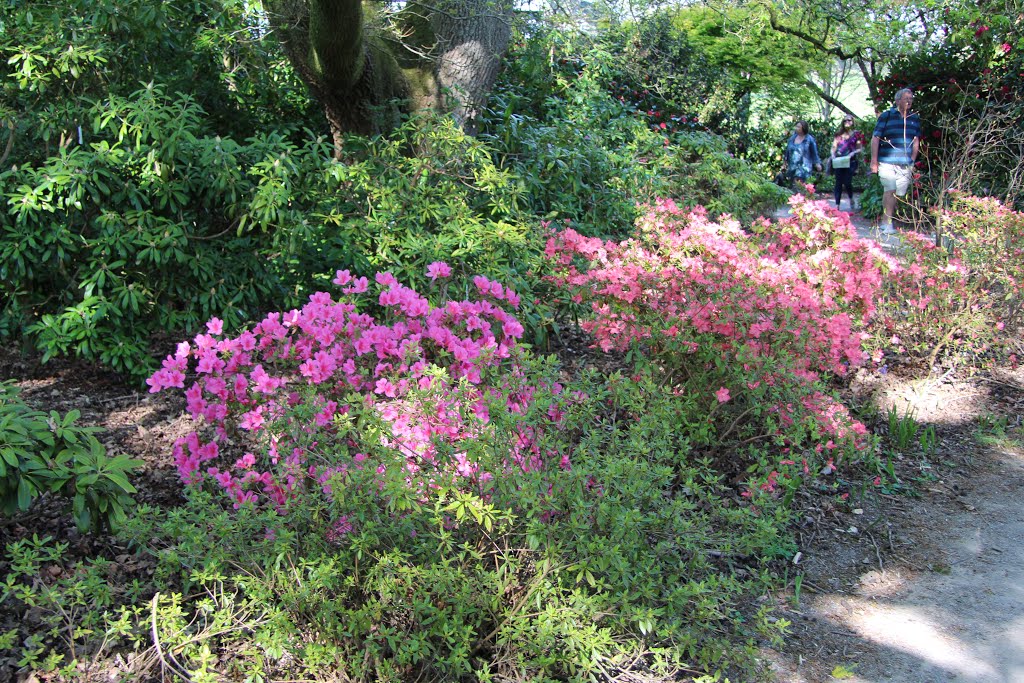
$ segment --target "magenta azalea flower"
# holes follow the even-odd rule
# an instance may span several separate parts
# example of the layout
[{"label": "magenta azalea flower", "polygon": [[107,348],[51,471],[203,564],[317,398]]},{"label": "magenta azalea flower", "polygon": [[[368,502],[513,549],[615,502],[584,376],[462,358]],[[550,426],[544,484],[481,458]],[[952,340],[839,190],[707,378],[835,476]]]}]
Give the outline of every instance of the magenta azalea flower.
[{"label": "magenta azalea flower", "polygon": [[452,271],[449,265],[444,262],[437,261],[430,264],[427,268],[426,274],[433,280],[450,276]]}]

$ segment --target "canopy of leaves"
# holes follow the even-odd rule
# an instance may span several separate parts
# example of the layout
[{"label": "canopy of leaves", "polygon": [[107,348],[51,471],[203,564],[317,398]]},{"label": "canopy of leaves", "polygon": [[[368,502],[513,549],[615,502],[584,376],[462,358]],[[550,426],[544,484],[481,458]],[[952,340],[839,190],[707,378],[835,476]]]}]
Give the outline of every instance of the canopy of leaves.
[{"label": "canopy of leaves", "polygon": [[748,92],[761,92],[776,96],[793,95],[811,71],[818,67],[825,58],[805,43],[772,30],[763,13],[750,8],[734,8],[721,12],[705,7],[694,6],[678,11],[672,18],[673,25],[685,35],[689,43],[700,50],[709,64],[720,69],[736,90]]},{"label": "canopy of leaves", "polygon": [[273,42],[265,40],[260,15],[247,0],[199,0],[193,3],[162,3],[149,0],[73,0],[67,3],[36,0],[8,0],[0,24],[0,118],[14,128],[17,144],[10,159],[19,164],[66,142],[71,135],[88,138],[89,132],[83,113],[102,97],[137,92],[141,84],[155,84],[168,94],[187,94],[208,113],[204,123],[214,133],[246,136],[265,127],[289,122],[312,122],[310,101]]}]

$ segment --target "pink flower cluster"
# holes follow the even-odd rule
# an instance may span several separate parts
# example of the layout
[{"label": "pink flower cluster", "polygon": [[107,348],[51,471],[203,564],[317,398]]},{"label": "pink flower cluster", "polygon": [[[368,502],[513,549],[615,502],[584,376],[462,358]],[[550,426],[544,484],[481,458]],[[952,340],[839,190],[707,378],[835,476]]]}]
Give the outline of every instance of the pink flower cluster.
[{"label": "pink flower cluster", "polygon": [[[327,493],[348,471],[373,469],[380,475],[397,466],[411,485],[423,490],[433,483],[458,481],[479,488],[495,474],[471,459],[460,444],[481,434],[495,405],[513,413],[524,412],[538,391],[557,397],[562,391],[556,383],[530,382],[519,369],[517,342],[523,332],[522,324],[502,306],[519,307],[517,293],[480,275],[472,280],[480,297],[473,300],[448,301],[436,306],[388,273],[376,274],[377,302],[389,322],[383,323],[361,310],[371,286],[367,279],[339,270],[334,281],[344,294],[336,301],[326,292],[314,293],[300,310],[269,314],[251,330],[224,339],[221,322],[214,319],[192,343],[183,342],[148,381],[152,392],[185,386],[187,376],[196,377],[185,390],[188,413],[205,425],[176,442],[173,458],[186,485],[211,478],[230,495],[236,506],[266,498],[284,511],[288,502],[311,484]],[[512,449],[496,467],[523,471],[570,465],[563,455],[541,450],[542,420],[517,430]],[[358,414],[370,414],[386,428],[371,438],[335,424]],[[431,278],[447,277],[452,269],[438,261],[427,268]],[[552,407],[546,420],[554,426],[560,418],[560,411]],[[346,532],[338,526],[333,537],[340,539]]]},{"label": "pink flower cluster", "polygon": [[879,312],[876,318],[878,346],[894,345],[897,351],[923,356],[932,362],[941,354],[960,352],[975,356],[1007,341],[1011,335],[999,335],[1004,329],[1015,332],[1024,322],[1024,215],[1012,210],[994,199],[966,196],[954,193],[951,208],[942,211],[945,236],[952,239],[952,255],[947,248],[937,248],[933,240],[911,233],[904,237],[912,246],[911,254],[890,280],[887,289],[879,301]]},{"label": "pink flower cluster", "polygon": [[[685,211],[669,200],[659,201],[639,220],[635,238],[618,243],[603,241],[567,229],[549,238],[546,253],[555,271],[549,278],[577,302],[590,304],[591,316],[582,324],[602,350],[633,351],[656,365],[667,378],[676,378],[676,392],[697,396],[721,427],[719,439],[745,430],[781,444],[787,462],[799,451],[805,468],[807,458],[839,458],[830,452],[839,446],[864,449],[866,429],[839,403],[817,389],[822,373],[842,374],[867,360],[861,345],[886,271],[898,270],[898,265],[872,242],[858,240],[847,215],[797,194],[791,200],[793,217],[772,224],[761,218],[749,233],[727,216],[715,223],[701,207]],[[771,493],[788,474],[773,471],[760,487]],[[759,425],[738,426],[752,412],[761,413]]]},{"label": "pink flower cluster", "polygon": [[640,341],[656,354],[667,345],[692,351],[703,345],[714,349],[726,363],[744,363],[752,380],[771,380],[771,367],[783,356],[793,374],[812,382],[823,372],[842,374],[865,359],[861,346],[864,324],[872,313],[884,269],[897,267],[874,243],[858,240],[847,217],[821,202],[811,202],[796,194],[791,201],[794,217],[775,224],[759,223],[756,237],[744,232],[734,220],[712,222],[703,207],[684,211],[669,200],[660,201],[639,220],[637,237],[620,243],[607,242],[567,230],[550,238],[545,252],[556,269],[550,281],[566,288],[576,302],[589,302],[594,316],[583,324],[602,350],[623,350]]}]

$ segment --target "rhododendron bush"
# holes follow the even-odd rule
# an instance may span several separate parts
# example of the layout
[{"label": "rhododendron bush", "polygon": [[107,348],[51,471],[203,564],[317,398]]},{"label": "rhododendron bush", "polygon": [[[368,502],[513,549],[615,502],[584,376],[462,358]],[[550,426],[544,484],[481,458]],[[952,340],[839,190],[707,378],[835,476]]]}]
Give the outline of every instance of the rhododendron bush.
[{"label": "rhododendron bush", "polygon": [[873,243],[858,239],[846,215],[796,194],[791,200],[794,217],[774,223],[758,222],[752,235],[727,217],[713,222],[702,208],[682,210],[672,200],[659,201],[638,221],[636,237],[619,243],[587,238],[570,229],[550,237],[546,252],[555,270],[550,280],[563,287],[574,302],[590,305],[591,315],[582,324],[602,350],[623,352],[640,367],[648,367],[679,393],[698,396],[716,427],[713,443],[743,445],[770,440],[780,443],[783,462],[808,470],[808,462],[795,449],[804,447],[830,458],[841,443],[860,448],[864,427],[851,419],[846,409],[820,389],[822,377],[843,374],[866,360],[862,345],[884,274],[897,265]]}]

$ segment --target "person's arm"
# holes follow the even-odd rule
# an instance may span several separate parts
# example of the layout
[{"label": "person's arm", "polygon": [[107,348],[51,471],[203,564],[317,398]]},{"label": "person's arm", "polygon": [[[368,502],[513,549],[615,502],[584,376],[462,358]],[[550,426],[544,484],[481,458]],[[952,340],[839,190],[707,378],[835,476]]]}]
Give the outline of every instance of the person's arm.
[{"label": "person's arm", "polygon": [[878,173],[878,157],[881,137],[884,133],[885,126],[890,110],[886,110],[879,118],[873,131],[871,143],[871,152],[870,173]]},{"label": "person's arm", "polygon": [[838,150],[839,139],[837,138],[833,138],[833,142],[831,148],[831,156],[836,156],[837,148]]},{"label": "person's arm", "polygon": [[914,164],[918,158],[919,146],[919,138],[915,136],[913,140],[911,152],[911,163]]}]

